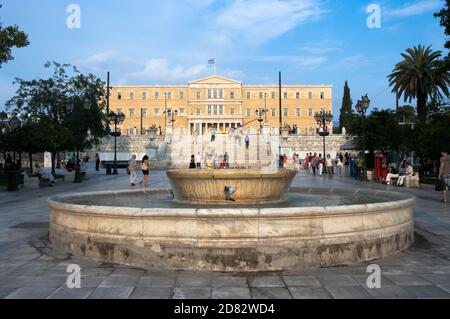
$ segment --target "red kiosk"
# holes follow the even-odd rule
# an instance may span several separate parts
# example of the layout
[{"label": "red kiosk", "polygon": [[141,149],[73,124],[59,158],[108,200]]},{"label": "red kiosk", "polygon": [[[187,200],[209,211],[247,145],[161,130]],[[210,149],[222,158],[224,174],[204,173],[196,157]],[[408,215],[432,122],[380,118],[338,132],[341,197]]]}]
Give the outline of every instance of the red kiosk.
[{"label": "red kiosk", "polygon": [[389,161],[388,156],[386,153],[378,152],[376,153],[375,154],[375,167],[374,171],[376,180],[379,181],[383,180],[387,176],[389,167]]}]

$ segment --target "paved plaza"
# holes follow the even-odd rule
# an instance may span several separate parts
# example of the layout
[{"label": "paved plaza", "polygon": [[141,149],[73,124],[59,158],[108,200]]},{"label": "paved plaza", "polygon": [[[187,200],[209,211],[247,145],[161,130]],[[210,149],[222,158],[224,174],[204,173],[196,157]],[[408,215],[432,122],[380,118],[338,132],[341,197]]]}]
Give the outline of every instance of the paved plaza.
[{"label": "paved plaza", "polygon": [[[120,176],[107,176],[102,172],[89,174],[89,179],[81,184],[61,183],[52,188],[43,188],[36,190],[22,190],[14,193],[0,192],[0,298],[61,299],[76,298],[185,299],[249,299],[280,298],[284,299],[331,298],[450,298],[450,206],[439,202],[440,194],[430,189],[410,189],[396,188],[374,183],[362,183],[349,178],[311,177],[302,172],[296,178],[292,186],[307,187],[325,187],[391,189],[403,192],[410,192],[418,198],[414,211],[415,223],[415,243],[406,251],[373,262],[310,270],[261,273],[227,273],[172,271],[161,269],[144,270],[117,265],[107,264],[79,257],[54,258],[48,242],[48,211],[46,200],[49,196],[66,193],[128,188],[128,176],[122,171]],[[378,264],[382,269],[381,289],[369,289],[366,285],[367,278],[370,274],[366,272],[368,264]],[[81,268],[81,289],[68,289],[66,283],[68,274],[66,270],[68,264],[78,264]],[[164,171],[152,171],[150,175],[151,187],[168,187],[169,183]]]}]

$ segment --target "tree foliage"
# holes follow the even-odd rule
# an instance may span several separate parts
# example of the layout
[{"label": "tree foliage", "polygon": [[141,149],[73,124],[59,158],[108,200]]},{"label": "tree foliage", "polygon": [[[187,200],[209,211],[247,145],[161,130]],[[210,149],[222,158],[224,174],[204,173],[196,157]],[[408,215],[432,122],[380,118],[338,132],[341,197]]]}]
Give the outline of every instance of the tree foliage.
[{"label": "tree foliage", "polygon": [[53,72],[48,78],[31,80],[15,79],[19,86],[15,96],[6,103],[7,107],[15,113],[27,123],[45,123],[44,126],[33,127],[37,129],[43,129],[47,135],[46,144],[46,150],[52,152],[52,168],[54,173],[56,152],[70,149],[79,151],[91,146],[99,137],[104,136],[106,119],[105,111],[105,100],[104,83],[98,78],[91,74],[86,75],[81,73],[72,65],[53,62],[45,64],[46,68],[53,67]]},{"label": "tree foliage", "polygon": [[403,96],[405,101],[411,102],[413,99],[417,99],[417,111],[420,123],[424,125],[427,118],[427,100],[435,95],[442,99],[443,95],[448,97],[450,94],[449,88],[450,82],[450,73],[445,66],[443,61],[439,59],[442,55],[442,51],[432,51],[431,46],[427,47],[420,45],[419,46],[406,49],[407,53],[402,53],[403,60],[396,65],[393,71],[388,77],[393,93],[400,97]]},{"label": "tree foliage", "polygon": [[353,114],[352,105],[352,101],[350,91],[350,89],[347,81],[345,81],[343,98],[342,103],[342,105],[340,110],[339,127],[341,131],[343,127],[347,128],[350,123]]},{"label": "tree foliage", "polygon": [[[28,35],[22,31],[20,31],[17,25],[8,26],[4,27],[0,20],[0,69],[3,64],[14,59],[12,55],[12,48],[21,48],[29,45]],[[0,4],[0,9],[2,6]]]}]

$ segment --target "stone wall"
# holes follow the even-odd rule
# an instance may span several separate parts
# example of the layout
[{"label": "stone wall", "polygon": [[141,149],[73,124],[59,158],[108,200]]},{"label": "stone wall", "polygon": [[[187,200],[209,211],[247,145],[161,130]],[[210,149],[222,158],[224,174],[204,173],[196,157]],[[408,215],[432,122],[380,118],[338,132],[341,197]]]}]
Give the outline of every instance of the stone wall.
[{"label": "stone wall", "polygon": [[[230,156],[230,165],[244,167],[274,165],[277,155],[281,152],[291,158],[294,152],[299,154],[302,159],[308,152],[323,153],[323,139],[319,136],[304,135],[290,136],[285,139],[272,135],[249,135],[250,142],[248,149],[245,144],[245,135],[217,135],[213,142],[210,136],[200,136],[196,138],[190,135],[159,136],[151,142],[147,135],[141,136],[122,136],[117,139],[117,157],[120,162],[128,161],[132,154],[136,154],[139,161],[146,153],[150,158],[152,168],[186,167],[189,163],[191,155],[200,153],[203,159],[213,157],[217,154],[222,155],[226,152]],[[114,138],[109,137],[102,139],[96,150],[91,151],[99,153],[102,161],[108,162],[114,160]],[[332,135],[326,138],[326,152],[334,157],[344,144],[348,141],[349,137],[345,135]]]}]

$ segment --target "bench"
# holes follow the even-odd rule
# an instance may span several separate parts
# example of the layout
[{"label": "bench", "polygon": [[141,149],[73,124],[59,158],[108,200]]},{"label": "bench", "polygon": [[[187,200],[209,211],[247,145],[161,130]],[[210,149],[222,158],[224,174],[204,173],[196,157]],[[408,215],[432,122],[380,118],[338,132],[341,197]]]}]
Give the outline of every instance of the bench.
[{"label": "bench", "polygon": [[[407,188],[420,188],[420,179],[418,174],[417,173],[413,173],[415,174],[411,176],[407,176],[404,181],[404,185],[403,186]],[[397,186],[398,178],[391,178],[391,185]]]},{"label": "bench", "polygon": [[24,176],[24,188],[32,189],[36,189],[40,188],[40,181],[38,177],[29,177],[26,173]]}]

